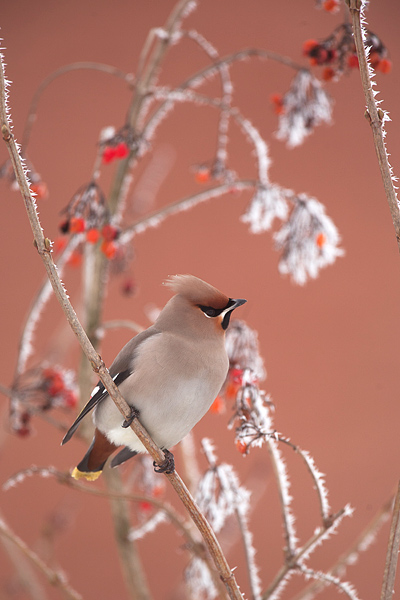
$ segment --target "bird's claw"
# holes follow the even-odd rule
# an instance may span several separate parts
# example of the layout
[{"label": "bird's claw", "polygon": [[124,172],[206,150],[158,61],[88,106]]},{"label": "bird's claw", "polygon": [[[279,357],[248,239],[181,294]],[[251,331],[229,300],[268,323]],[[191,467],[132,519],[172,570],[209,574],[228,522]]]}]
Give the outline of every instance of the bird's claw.
[{"label": "bird's claw", "polygon": [[124,428],[128,428],[132,424],[133,420],[139,417],[140,415],[140,411],[136,408],[134,406],[130,406],[131,413],[129,417],[123,421],[122,426]]},{"label": "bird's claw", "polygon": [[163,450],[165,457],[164,461],[160,464],[153,462],[154,470],[157,474],[158,473],[172,474],[175,470],[174,455],[168,450],[165,449]]}]

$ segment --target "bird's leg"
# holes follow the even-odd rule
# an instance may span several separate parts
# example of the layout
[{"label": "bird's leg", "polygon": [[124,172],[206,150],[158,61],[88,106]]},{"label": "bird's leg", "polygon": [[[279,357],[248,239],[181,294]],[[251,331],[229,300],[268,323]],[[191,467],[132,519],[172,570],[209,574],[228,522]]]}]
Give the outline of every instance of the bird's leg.
[{"label": "bird's leg", "polygon": [[140,415],[140,411],[136,408],[134,406],[130,406],[130,410],[131,412],[130,416],[126,419],[124,421],[122,424],[123,429],[124,428],[128,428],[132,424],[133,420],[139,417]]},{"label": "bird's leg", "polygon": [[160,465],[153,461],[154,471],[157,473],[161,473],[172,474],[175,470],[174,456],[168,449],[163,449],[165,457],[164,461]]}]

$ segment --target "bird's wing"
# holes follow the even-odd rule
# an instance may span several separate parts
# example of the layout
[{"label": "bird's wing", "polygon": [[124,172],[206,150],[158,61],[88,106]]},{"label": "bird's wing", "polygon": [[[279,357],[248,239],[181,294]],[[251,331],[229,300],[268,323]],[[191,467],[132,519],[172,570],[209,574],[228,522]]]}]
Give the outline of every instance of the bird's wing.
[{"label": "bird's wing", "polygon": [[[128,342],[116,357],[109,370],[115,384],[118,386],[134,371],[135,355],[138,349],[143,342],[150,337],[159,333],[153,326],[137,335]],[[62,445],[69,441],[77,429],[81,421],[93,408],[107,397],[108,393],[101,381],[99,381],[92,392],[91,396],[89,400],[77,417],[74,422],[65,435],[62,441]]]}]

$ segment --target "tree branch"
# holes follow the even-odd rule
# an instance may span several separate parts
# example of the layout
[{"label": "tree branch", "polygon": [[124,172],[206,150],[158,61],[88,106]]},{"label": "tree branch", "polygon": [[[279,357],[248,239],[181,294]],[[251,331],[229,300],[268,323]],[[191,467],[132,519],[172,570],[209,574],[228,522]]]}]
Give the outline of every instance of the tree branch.
[{"label": "tree branch", "polygon": [[367,110],[365,114],[370,124],[372,131],[374,144],[385,191],[391,214],[396,236],[399,251],[400,253],[400,213],[398,200],[393,181],[393,173],[389,162],[384,139],[384,132],[383,127],[384,123],[388,118],[386,113],[378,107],[373,91],[370,71],[363,39],[363,33],[361,23],[363,4],[363,0],[346,0],[351,15],[355,42],[360,69],[361,80],[367,106]]},{"label": "tree branch", "polygon": [[[51,243],[44,235],[40,224],[34,200],[31,195],[19,153],[8,122],[6,107],[6,93],[3,62],[1,59],[0,80],[0,114],[2,135],[8,149],[18,185],[21,192],[34,236],[36,247],[43,262],[55,294],[70,325],[91,365],[93,370],[97,373],[105,388],[125,419],[129,419],[130,411],[128,406],[111,377],[103,361],[93,347],[79,321],[60,280],[51,255]],[[230,597],[235,600],[242,600],[242,596],[235,579],[214,533],[204,516],[199,510],[189,492],[178,474],[174,473],[166,475],[202,535],[219,573],[220,577],[225,585]],[[165,458],[163,453],[149,436],[137,419],[132,422],[131,428],[157,464],[161,464]]]},{"label": "tree branch", "polygon": [[64,574],[62,574],[50,568],[34,551],[29,548],[25,542],[14,533],[4,521],[4,520],[0,518],[0,535],[4,537],[16,545],[23,554],[29,558],[32,562],[46,577],[50,584],[58,588],[63,592],[64,596],[70,600],[82,600],[82,596],[69,585]]}]

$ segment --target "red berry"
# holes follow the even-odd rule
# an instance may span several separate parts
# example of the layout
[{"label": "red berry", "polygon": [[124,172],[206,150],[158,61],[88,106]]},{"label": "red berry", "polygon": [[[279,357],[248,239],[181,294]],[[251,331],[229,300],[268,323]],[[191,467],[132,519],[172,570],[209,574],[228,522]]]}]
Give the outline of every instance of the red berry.
[{"label": "red berry", "polygon": [[330,67],[325,67],[322,72],[322,79],[327,82],[332,80],[333,79],[335,75],[335,70]]},{"label": "red berry", "polygon": [[85,231],[86,225],[85,220],[81,217],[71,217],[69,225],[69,229],[70,233],[80,233],[84,231]]},{"label": "red berry", "polygon": [[111,260],[115,257],[117,252],[117,248],[116,244],[112,241],[110,241],[104,240],[101,246],[101,250],[106,257],[110,260]]},{"label": "red berry", "polygon": [[270,100],[271,102],[274,106],[274,112],[279,115],[284,113],[284,104],[283,97],[281,94],[275,93],[270,96]]},{"label": "red berry", "polygon": [[48,380],[48,388],[47,390],[49,395],[53,397],[57,395],[62,391],[63,391],[65,387],[63,378],[60,374],[55,372],[53,376]]},{"label": "red berry", "polygon": [[323,3],[323,7],[327,12],[334,13],[338,12],[340,5],[339,0],[325,0]]},{"label": "red berry", "polygon": [[15,430],[16,434],[20,437],[26,437],[30,435],[31,431],[29,427],[25,426],[22,426]]},{"label": "red berry", "polygon": [[347,64],[349,68],[357,68],[359,67],[359,63],[357,54],[350,54],[347,59]]},{"label": "red berry", "polygon": [[86,234],[86,240],[90,243],[94,244],[97,243],[100,237],[100,233],[97,229],[93,228],[92,228],[88,230]]},{"label": "red berry", "polygon": [[384,58],[380,60],[376,68],[381,72],[385,74],[389,73],[391,71],[392,65],[391,61],[388,59]]},{"label": "red berry", "polygon": [[316,40],[312,39],[311,39],[304,41],[302,49],[304,57],[305,56],[309,56],[310,52],[320,45],[319,44]]},{"label": "red berry", "polygon": [[139,504],[139,506],[140,510],[144,512],[148,512],[152,510],[152,504],[148,502],[144,501],[141,501]]},{"label": "red berry", "polygon": [[115,157],[121,159],[126,158],[129,154],[129,149],[126,143],[124,142],[120,142],[115,148]]},{"label": "red berry", "polygon": [[63,400],[66,407],[70,408],[74,408],[77,406],[78,400],[77,395],[71,390],[65,390],[63,396]]},{"label": "red berry", "polygon": [[124,295],[130,296],[134,294],[136,290],[136,285],[135,281],[131,278],[127,278],[123,283],[121,287],[121,290]]},{"label": "red berry", "polygon": [[373,68],[377,68],[381,60],[381,57],[378,51],[372,51],[369,56],[369,58],[371,65]]},{"label": "red berry", "polygon": [[47,199],[48,197],[48,189],[46,183],[42,181],[37,181],[39,182],[32,183],[31,186],[31,192],[35,193],[37,199]]},{"label": "red berry", "polygon": [[109,146],[108,146],[104,148],[102,156],[102,162],[106,164],[107,164],[113,161],[116,157],[115,147]]},{"label": "red berry", "polygon": [[105,224],[107,225],[104,225],[101,231],[101,233],[105,241],[111,241],[115,240],[118,236],[119,234],[119,230],[114,226],[110,224]]}]

